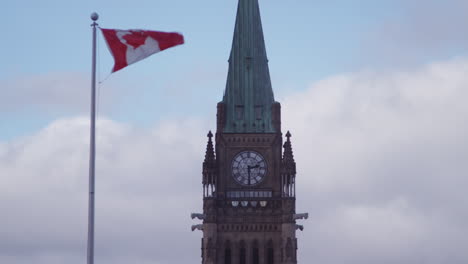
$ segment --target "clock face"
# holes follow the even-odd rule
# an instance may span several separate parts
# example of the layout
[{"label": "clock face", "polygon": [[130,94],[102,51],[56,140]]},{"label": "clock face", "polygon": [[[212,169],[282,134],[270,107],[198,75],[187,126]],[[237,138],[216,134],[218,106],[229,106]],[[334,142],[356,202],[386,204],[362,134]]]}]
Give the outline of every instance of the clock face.
[{"label": "clock face", "polygon": [[267,171],[267,164],[263,156],[258,153],[254,151],[243,151],[235,156],[232,162],[232,175],[235,181],[240,184],[246,186],[250,186],[255,185],[261,182],[265,178]]}]

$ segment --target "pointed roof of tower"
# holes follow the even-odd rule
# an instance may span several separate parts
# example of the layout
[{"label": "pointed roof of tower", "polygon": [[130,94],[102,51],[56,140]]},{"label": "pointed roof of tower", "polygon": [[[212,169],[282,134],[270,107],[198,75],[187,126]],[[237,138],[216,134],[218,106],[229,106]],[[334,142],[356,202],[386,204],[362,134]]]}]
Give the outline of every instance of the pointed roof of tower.
[{"label": "pointed roof of tower", "polygon": [[229,60],[229,69],[225,93],[223,101],[226,106],[226,122],[224,126],[224,132],[233,133],[271,133],[275,132],[272,123],[271,107],[274,102],[274,98],[271,83],[259,7],[258,0],[239,0],[236,22],[231,52]]},{"label": "pointed roof of tower", "polygon": [[209,131],[208,135],[207,133],[208,140],[206,149],[205,158],[203,165],[203,168],[214,167],[216,161],[214,149],[212,139],[213,135],[211,131]]},{"label": "pointed roof of tower", "polygon": [[283,146],[284,149],[282,161],[282,167],[283,173],[296,174],[296,164],[294,158],[291,142],[290,138],[292,137],[291,133],[287,130],[286,137],[287,139]]}]

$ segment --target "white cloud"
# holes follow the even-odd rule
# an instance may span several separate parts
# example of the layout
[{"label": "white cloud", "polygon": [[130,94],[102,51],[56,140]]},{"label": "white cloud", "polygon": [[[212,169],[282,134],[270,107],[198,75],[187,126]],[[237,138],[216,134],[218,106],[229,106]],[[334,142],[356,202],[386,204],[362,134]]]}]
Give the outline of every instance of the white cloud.
[{"label": "white cloud", "polygon": [[466,206],[468,199],[464,195],[464,186],[468,186],[468,137],[468,105],[465,101],[468,95],[468,61],[463,58],[442,63],[434,63],[423,68],[406,72],[381,73],[365,72],[332,77],[312,85],[306,92],[290,96],[284,102],[284,128],[292,130],[299,173],[299,194],[298,207],[311,213],[311,219],[302,239],[302,260],[319,259],[321,263],[395,263],[465,263],[468,259],[468,254],[463,250],[468,232]]},{"label": "white cloud", "polygon": [[[304,232],[299,234],[300,263],[388,263],[465,264],[468,260],[464,247],[468,242],[468,214],[466,210],[468,198],[464,195],[468,172],[468,105],[464,101],[468,94],[468,60],[459,59],[405,72],[366,72],[335,76],[312,85],[308,90],[290,96],[283,101],[283,129],[293,132],[293,146],[298,167],[298,210],[311,213]],[[204,157],[207,129],[214,125],[204,120],[185,119],[163,122],[151,129],[141,129],[110,120],[100,120],[98,125],[96,245],[96,256],[98,263],[200,263],[200,233],[190,233],[189,228],[194,222],[188,217],[191,211],[201,211],[201,163]],[[0,209],[4,212],[0,229],[0,263],[83,263],[85,258],[88,172],[88,119],[82,117],[57,120],[32,136],[0,143]]]},{"label": "white cloud", "polygon": [[[181,120],[163,123],[153,129],[143,131],[108,120],[100,120],[98,127],[96,218],[96,258],[105,263],[124,263],[129,259],[142,263],[171,263],[175,253],[168,249],[178,247],[187,252],[200,241],[198,237],[190,233],[190,211],[201,209],[201,199],[193,199],[201,196],[201,163],[203,159],[205,134],[201,120]],[[5,214],[0,230],[0,262],[17,263],[62,263],[65,258],[67,263],[82,263],[85,252],[86,239],[88,166],[88,135],[89,125],[86,118],[56,120],[36,135],[3,144],[0,153],[0,207]],[[181,261],[198,257],[198,251],[193,251],[177,258]],[[183,241],[173,239],[172,235],[184,237]]]}]

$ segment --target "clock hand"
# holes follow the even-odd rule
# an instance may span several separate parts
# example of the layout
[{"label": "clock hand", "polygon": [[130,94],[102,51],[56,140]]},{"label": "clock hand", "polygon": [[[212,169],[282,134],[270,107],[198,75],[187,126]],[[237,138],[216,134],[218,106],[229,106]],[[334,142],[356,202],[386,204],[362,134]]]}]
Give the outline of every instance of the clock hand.
[{"label": "clock hand", "polygon": [[251,183],[251,169],[258,168],[259,168],[259,164],[257,164],[254,166],[247,165],[248,175],[248,185],[252,184]]}]

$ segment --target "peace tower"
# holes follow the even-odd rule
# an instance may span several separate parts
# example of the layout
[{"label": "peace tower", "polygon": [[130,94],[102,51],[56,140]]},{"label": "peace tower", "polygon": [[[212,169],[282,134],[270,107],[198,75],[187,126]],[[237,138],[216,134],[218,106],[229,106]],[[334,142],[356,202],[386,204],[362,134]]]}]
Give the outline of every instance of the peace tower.
[{"label": "peace tower", "polygon": [[203,194],[203,213],[192,214],[192,218],[203,219],[203,224],[192,226],[192,230],[202,230],[203,236],[201,244],[202,254],[202,264],[290,264],[297,263],[297,247],[296,230],[302,230],[302,226],[296,224],[296,220],[306,218],[308,214],[295,214],[295,185],[296,169],[291,142],[291,134],[287,131],[284,145],[281,127],[281,104],[274,100],[260,15],[258,0],[239,0],[226,87],[223,99],[217,106],[217,127],[215,135],[209,132],[208,140],[202,174]]}]

